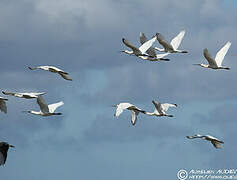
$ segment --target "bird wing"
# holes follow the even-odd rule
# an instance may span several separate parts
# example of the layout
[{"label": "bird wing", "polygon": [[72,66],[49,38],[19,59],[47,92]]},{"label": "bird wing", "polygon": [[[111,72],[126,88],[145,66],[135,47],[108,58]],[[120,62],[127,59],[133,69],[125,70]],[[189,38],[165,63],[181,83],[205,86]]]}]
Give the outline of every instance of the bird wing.
[{"label": "bird wing", "polygon": [[144,33],[140,32],[140,43],[143,44],[148,41]]},{"label": "bird wing", "polygon": [[215,58],[216,64],[220,67],[225,56],[228,51],[229,47],[230,49],[231,43],[232,42],[227,42],[224,47],[221,48],[217,53]]},{"label": "bird wing", "polygon": [[[146,52],[149,56],[154,57],[156,57],[156,53],[154,48],[151,46]],[[142,46],[145,42],[147,42],[147,39],[144,33],[140,33],[140,42]]]},{"label": "bird wing", "polygon": [[6,160],[2,152],[0,152],[0,167],[2,164],[3,166]]},{"label": "bird wing", "polygon": [[123,111],[123,110],[128,108],[134,105],[130,104],[131,103],[121,103],[117,105],[116,111],[114,115],[114,116],[118,117]]},{"label": "bird wing", "polygon": [[124,38],[123,37],[122,41],[126,46],[132,49],[134,53],[139,53],[137,54],[141,53],[139,49],[133,45],[127,40]]},{"label": "bird wing", "polygon": [[158,112],[159,114],[163,114],[161,106],[161,103],[153,100],[152,103],[154,104],[155,108]]},{"label": "bird wing", "polygon": [[46,94],[46,92],[42,92],[38,93],[29,93],[35,96],[38,96]]},{"label": "bird wing", "polygon": [[60,74],[64,79],[72,81],[72,80],[73,79],[66,74],[61,72],[57,73]]},{"label": "bird wing", "polygon": [[176,37],[172,39],[170,44],[171,44],[174,50],[177,50],[185,34],[185,32],[183,29]]},{"label": "bird wing", "polygon": [[16,93],[3,91],[1,92],[5,95],[8,95],[15,96]]},{"label": "bird wing", "polygon": [[5,144],[4,142],[0,142],[0,166],[5,164],[7,157],[7,153],[8,149]]},{"label": "bird wing", "polygon": [[7,113],[7,108],[5,100],[8,100],[6,99],[0,98],[0,110],[5,113]]},{"label": "bird wing", "polygon": [[165,104],[161,104],[161,106],[162,110],[166,112],[167,110],[168,112],[169,107],[177,107],[177,105],[175,104],[163,103]]},{"label": "bird wing", "polygon": [[59,72],[57,73],[61,72],[60,73],[68,74],[68,73],[54,66],[48,66],[49,71],[54,72]]},{"label": "bird wing", "polygon": [[42,112],[44,113],[48,113],[49,111],[49,107],[48,106],[41,95],[39,97],[38,95],[37,101],[38,105],[39,105]]},{"label": "bird wing", "polygon": [[220,149],[218,148],[222,148],[222,143],[218,141],[214,140],[211,140],[211,142],[215,148]]},{"label": "bird wing", "polygon": [[139,47],[139,51],[140,50],[142,54],[145,54],[147,50],[151,47],[156,40],[156,36],[151,39],[147,41]]},{"label": "bird wing", "polygon": [[52,113],[59,107],[65,104],[61,101],[60,102],[48,105],[49,111],[51,113]]},{"label": "bird wing", "polygon": [[132,125],[135,125],[136,124],[137,116],[139,113],[139,111],[135,110],[131,110],[131,121]]},{"label": "bird wing", "polygon": [[203,51],[204,56],[208,62],[210,66],[218,67],[215,60],[212,58],[207,49],[206,47]]},{"label": "bird wing", "polygon": [[[157,33],[156,36],[159,43],[163,46],[166,51],[171,50],[173,50],[173,48],[167,40],[159,33]],[[159,49],[158,47],[157,49]]]}]

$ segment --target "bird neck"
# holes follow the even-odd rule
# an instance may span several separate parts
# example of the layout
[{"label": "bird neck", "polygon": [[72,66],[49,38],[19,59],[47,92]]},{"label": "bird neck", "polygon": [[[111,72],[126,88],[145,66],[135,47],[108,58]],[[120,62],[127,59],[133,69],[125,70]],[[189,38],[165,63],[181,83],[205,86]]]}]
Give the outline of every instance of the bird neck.
[{"label": "bird neck", "polygon": [[151,116],[155,115],[155,112],[145,112],[145,114]]},{"label": "bird neck", "polygon": [[28,111],[32,114],[39,115],[44,114],[40,111]]}]

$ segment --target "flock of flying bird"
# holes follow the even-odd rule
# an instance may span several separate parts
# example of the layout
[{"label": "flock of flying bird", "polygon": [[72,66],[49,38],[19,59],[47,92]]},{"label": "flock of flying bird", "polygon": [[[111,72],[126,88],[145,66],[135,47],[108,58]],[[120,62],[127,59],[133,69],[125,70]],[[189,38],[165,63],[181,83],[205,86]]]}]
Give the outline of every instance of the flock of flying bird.
[{"label": "flock of flying bird", "polygon": [[[130,50],[122,50],[121,52],[131,55],[133,55],[144,60],[153,61],[168,61],[170,60],[164,57],[172,53],[188,53],[187,51],[178,49],[185,34],[183,29],[176,37],[172,39],[170,43],[159,33],[158,33],[153,37],[149,40],[145,37],[144,33],[140,33],[140,40],[141,46],[138,48],[133,45],[127,40],[123,38],[122,41]],[[159,117],[162,116],[172,117],[174,116],[166,113],[170,107],[177,107],[177,104],[163,103],[162,105],[160,102],[153,100],[152,102],[155,107],[154,112],[148,112],[139,108],[132,104],[126,102],[115,105],[116,109],[114,116],[117,117],[126,109],[131,111],[131,121],[132,125],[136,124],[138,114],[142,113],[146,115]],[[43,116],[62,115],[54,111],[65,103],[61,101],[53,104],[47,104],[42,97],[46,92],[37,93],[33,92],[27,93],[9,92],[3,91],[1,92],[5,95],[16,96],[14,97],[29,99],[36,98],[38,104],[40,108],[40,111],[23,111],[25,112],[37,115]],[[223,67],[222,64],[224,58],[227,52],[231,45],[231,43],[227,42],[224,47],[220,49],[216,55],[215,59],[212,58],[207,49],[204,49],[203,54],[209,64],[194,64],[205,68],[218,69],[224,69],[229,70],[229,67]],[[30,70],[34,70],[39,69],[59,74],[63,78],[67,80],[72,81],[72,79],[68,73],[56,67],[52,66],[39,66],[37,67],[29,67]],[[200,138],[211,142],[215,148],[221,148],[221,146],[224,142],[212,136],[208,135],[203,135],[197,134],[193,136],[187,136],[188,139]],[[9,147],[15,147],[5,142],[0,142],[0,166],[5,164],[7,158],[7,154]],[[0,110],[5,113],[7,113],[7,109],[6,102],[8,99],[0,96]],[[153,47],[154,41],[158,41],[163,48]],[[156,53],[156,51],[163,52],[160,54]]]},{"label": "flock of flying bird", "polygon": [[[183,29],[177,36],[172,39],[170,43],[159,33],[158,33],[153,37],[149,40],[145,37],[144,33],[140,33],[140,42],[141,46],[138,48],[136,47],[127,40],[123,38],[122,40],[123,44],[132,50],[122,50],[121,52],[125,53],[129,55],[134,55],[144,60],[155,61],[168,61],[170,60],[164,57],[172,53],[189,53],[185,50],[178,49],[185,34]],[[177,104],[164,103],[162,104],[154,100],[152,102],[155,107],[154,112],[148,112],[135,106],[135,105],[128,103],[121,103],[116,105],[116,111],[114,115],[117,117],[126,109],[131,111],[131,121],[132,125],[135,125],[137,118],[138,114],[141,113],[152,116],[161,116],[174,117],[165,113],[168,111],[169,107],[177,107]],[[224,58],[227,52],[231,45],[228,41],[216,54],[215,59],[211,56],[206,48],[203,50],[203,54],[208,63],[209,64],[193,64],[200,66],[204,68],[217,69],[222,69],[229,70],[229,67],[223,67],[222,64]],[[215,148],[221,148],[224,142],[212,136],[208,135],[203,135],[197,134],[193,136],[187,136],[188,139],[200,138],[211,142]],[[153,47],[153,45],[156,39],[163,48]],[[163,52],[159,54],[156,51]]]},{"label": "flock of flying bird", "polygon": [[[5,95],[14,96],[20,98],[31,99],[36,98],[37,100],[37,102],[40,108],[40,111],[35,111],[31,110],[29,111],[22,111],[24,112],[36,115],[45,116],[61,115],[63,113],[59,113],[55,112],[56,109],[64,104],[62,101],[58,102],[59,103],[50,104],[48,105],[44,100],[42,96],[47,93],[43,92],[39,92],[41,93],[35,92],[26,92],[22,93],[16,92],[9,92],[3,91],[1,92]],[[72,81],[72,78],[69,77],[68,73],[56,67],[52,66],[39,66],[37,67],[29,67],[30,70],[40,69],[43,70],[59,74],[60,75],[65,79],[71,81]],[[14,149],[14,146],[9,144],[6,142],[0,142],[0,166],[5,164],[7,158],[7,154],[9,147],[13,147]],[[7,113],[7,109],[6,102],[8,99],[3,97],[0,97],[0,110],[5,113]]]}]

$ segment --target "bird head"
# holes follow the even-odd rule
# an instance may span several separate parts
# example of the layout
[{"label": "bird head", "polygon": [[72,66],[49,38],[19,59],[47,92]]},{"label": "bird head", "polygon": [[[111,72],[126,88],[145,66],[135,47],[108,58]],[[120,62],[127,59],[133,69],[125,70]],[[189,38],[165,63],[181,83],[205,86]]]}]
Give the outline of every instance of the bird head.
[{"label": "bird head", "polygon": [[197,134],[193,136],[197,137],[201,137],[201,135],[199,134]]},{"label": "bird head", "polygon": [[16,147],[13,145],[9,145],[9,147],[14,148]]}]

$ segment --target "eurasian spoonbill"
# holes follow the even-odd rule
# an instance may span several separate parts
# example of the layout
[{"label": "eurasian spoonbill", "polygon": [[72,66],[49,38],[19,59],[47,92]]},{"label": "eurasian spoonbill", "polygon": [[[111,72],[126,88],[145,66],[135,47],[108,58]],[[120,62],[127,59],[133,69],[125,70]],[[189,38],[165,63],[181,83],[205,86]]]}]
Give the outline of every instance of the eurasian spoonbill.
[{"label": "eurasian spoonbill", "polygon": [[[139,57],[145,60],[154,61],[168,61],[170,60],[166,58],[162,58],[168,55],[169,53],[160,54],[156,54],[154,47],[151,46],[146,52],[149,56],[141,56]],[[141,32],[140,35],[140,41],[141,45],[142,45],[148,41],[144,33]]]},{"label": "eurasian spoonbill", "polygon": [[224,144],[224,142],[212,136],[208,135],[203,135],[197,134],[193,136],[185,136],[189,139],[193,139],[198,138],[205,140],[210,141],[215,148],[222,148],[222,146],[220,145]]},{"label": "eurasian spoonbill", "polygon": [[46,94],[46,92],[36,93],[32,92],[34,93],[24,93],[10,92],[2,91],[3,94],[8,95],[15,96],[16,97],[29,99],[36,98],[40,95],[42,95]]},{"label": "eurasian spoonbill", "polygon": [[182,40],[185,34],[185,32],[183,29],[176,37],[172,39],[170,43],[167,42],[169,41],[166,41],[164,37],[159,33],[156,34],[158,42],[163,46],[163,49],[156,47],[154,48],[157,50],[161,52],[178,53],[189,53],[186,51],[182,50],[178,50],[178,46],[179,47]]},{"label": "eurasian spoonbill", "polygon": [[118,117],[123,111],[124,110],[126,109],[131,111],[131,121],[132,125],[135,125],[136,123],[137,117],[140,112],[143,113],[145,113],[145,111],[139,108],[132,104],[128,103],[121,103],[114,106],[115,108],[116,106],[116,111],[114,115],[116,117]]},{"label": "eurasian spoonbill", "polygon": [[219,50],[216,55],[215,59],[212,58],[207,49],[206,47],[203,51],[204,56],[208,62],[210,64],[206,65],[208,64],[195,64],[193,65],[198,65],[205,68],[218,69],[224,69],[228,70],[231,68],[227,67],[223,67],[222,64],[223,60],[231,45],[231,42],[227,42],[224,47]]},{"label": "eurasian spoonbill", "polygon": [[150,56],[145,52],[153,45],[154,41],[155,43],[156,37],[153,37],[153,38],[149,40],[143,44],[138,48],[133,45],[127,40],[123,38],[122,41],[125,45],[131,49],[132,49],[131,51],[127,50],[124,50],[120,51],[130,55],[134,55],[139,57],[144,56]]},{"label": "eurasian spoonbill", "polygon": [[160,102],[153,100],[152,102],[155,107],[155,108],[154,112],[145,112],[146,115],[155,116],[159,116],[157,117],[162,116],[174,117],[172,116],[174,115],[170,115],[166,114],[166,111],[168,111],[169,107],[177,107],[177,104],[173,104],[165,103],[161,104]]},{"label": "eurasian spoonbill", "polygon": [[40,111],[24,111],[22,112],[27,112],[32,114],[44,116],[60,115],[63,113],[55,113],[54,111],[59,107],[63,105],[64,103],[61,101],[57,103],[51,104],[50,105],[46,104],[42,96],[38,96],[37,101],[37,102],[40,107]]},{"label": "eurasian spoonbill", "polygon": [[39,66],[35,67],[27,67],[31,70],[39,69],[52,72],[55,73],[57,73],[63,77],[64,79],[72,81],[72,79],[73,78],[69,77],[68,73],[56,67],[52,66]]}]

